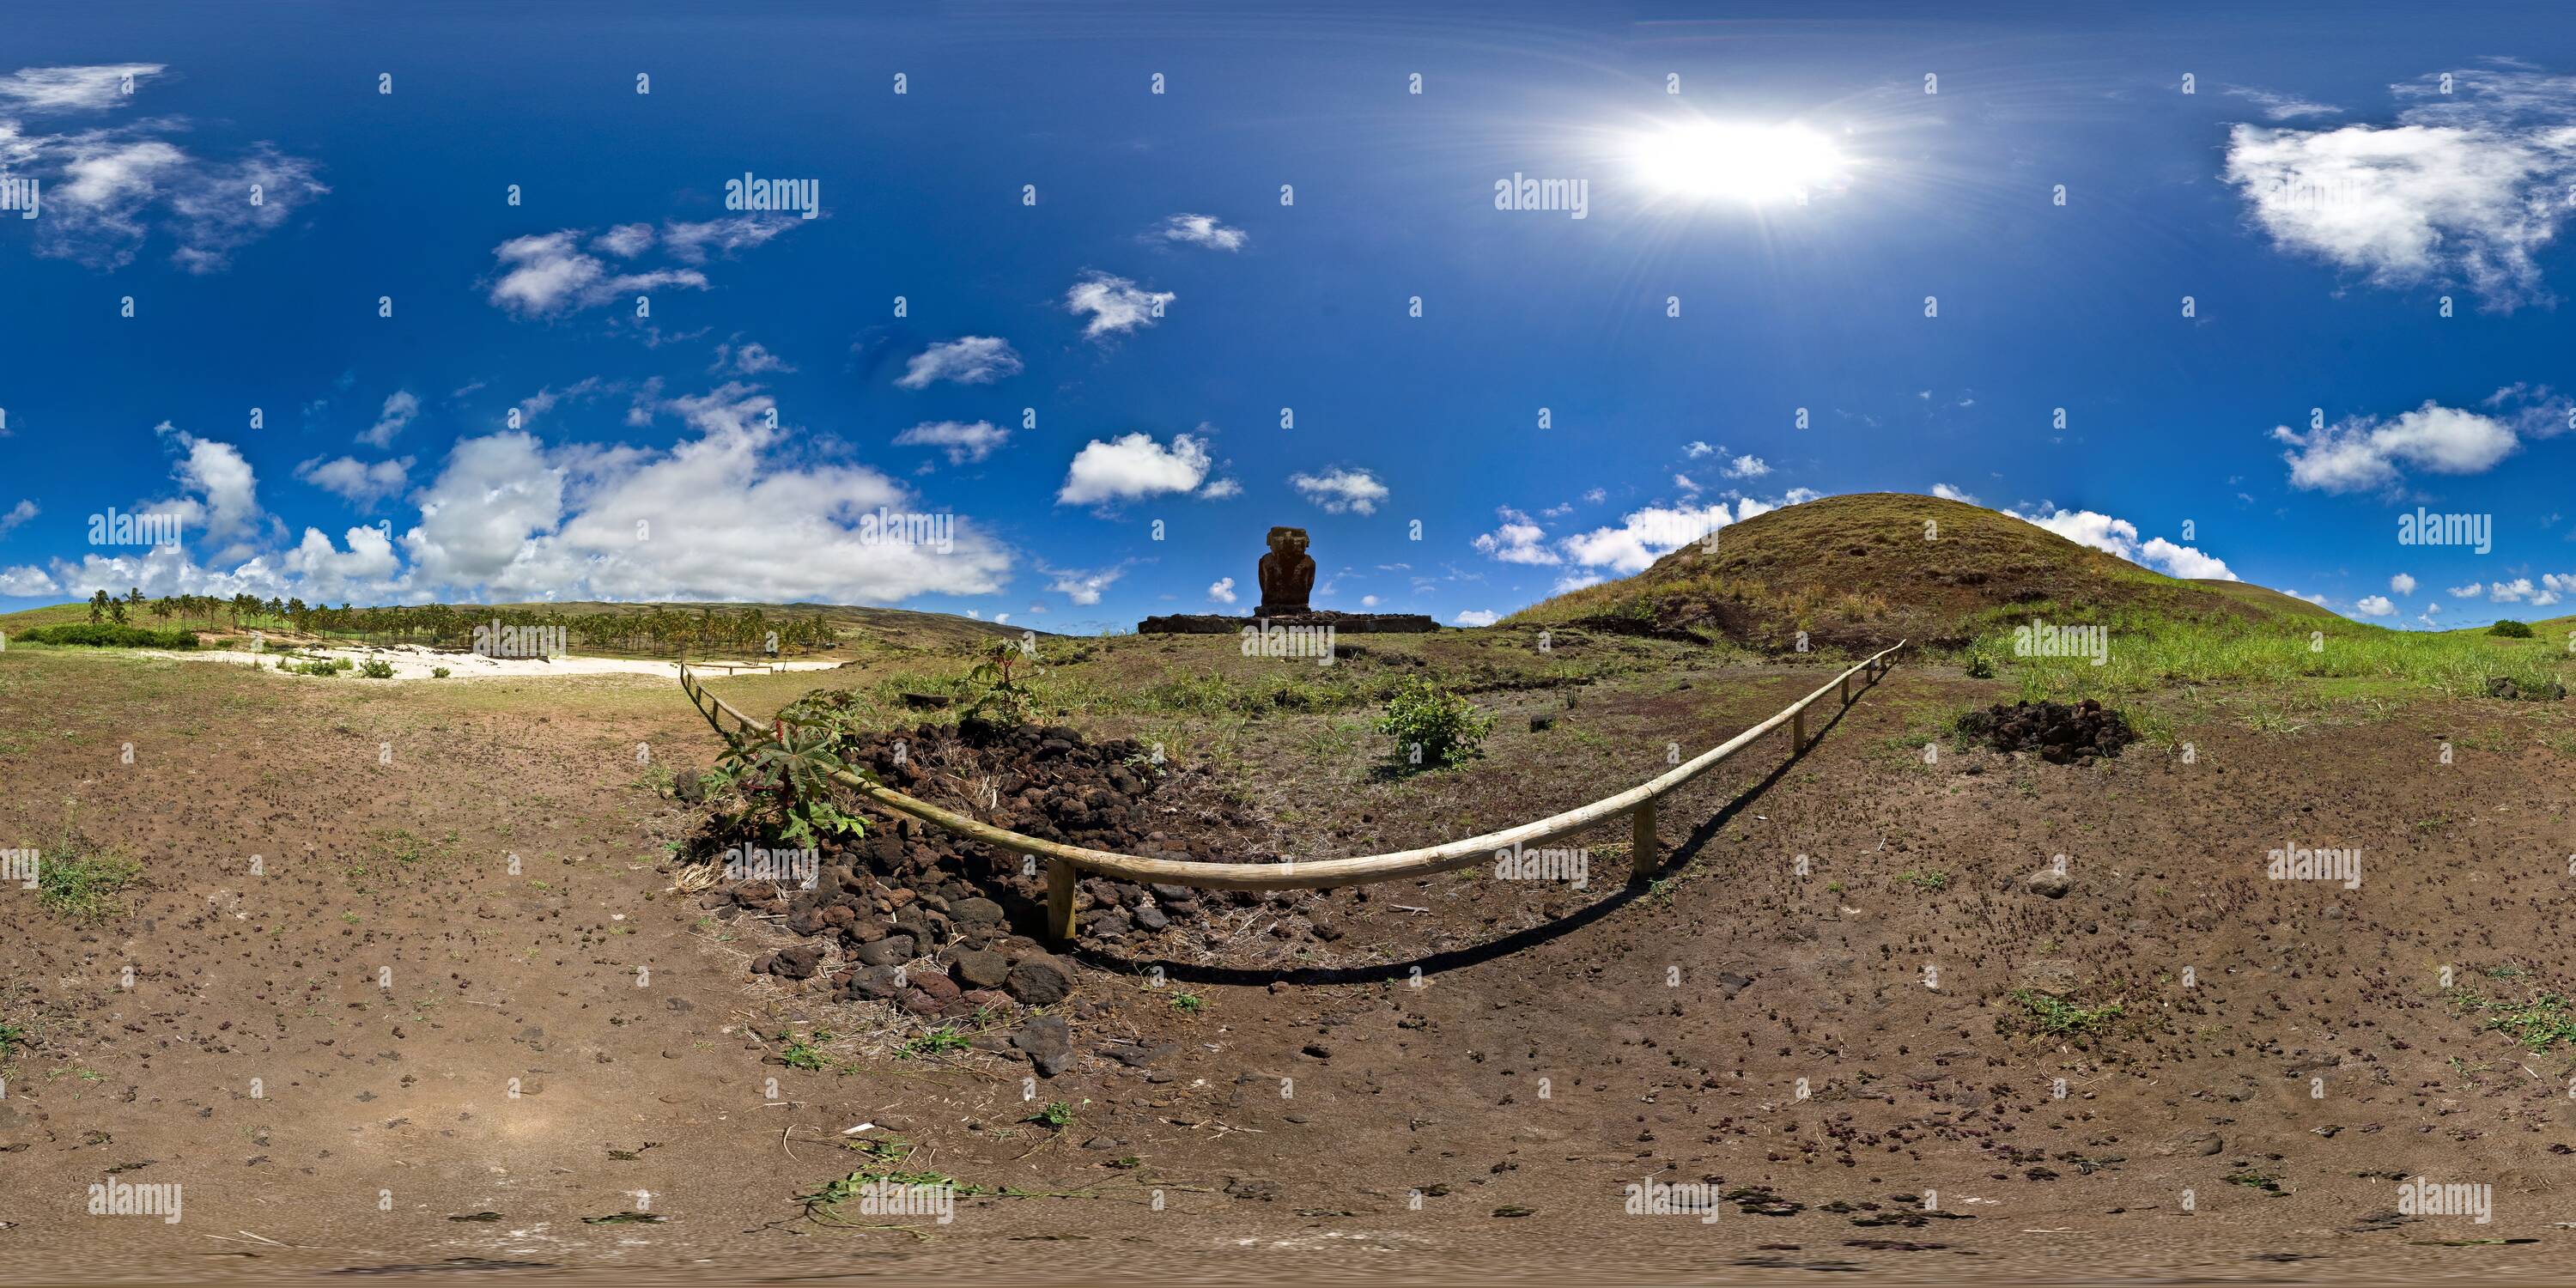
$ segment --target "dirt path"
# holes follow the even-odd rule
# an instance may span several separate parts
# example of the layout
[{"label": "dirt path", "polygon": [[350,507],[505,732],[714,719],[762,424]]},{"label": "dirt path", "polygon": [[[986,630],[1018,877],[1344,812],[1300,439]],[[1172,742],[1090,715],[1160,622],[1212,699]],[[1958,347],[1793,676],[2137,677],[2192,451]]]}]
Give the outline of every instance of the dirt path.
[{"label": "dirt path", "polygon": [[[767,1035],[866,1018],[743,970],[770,930],[714,923],[653,871],[681,822],[637,760],[706,762],[713,739],[668,684],[612,677],[515,686],[330,688],[219,668],[22,652],[0,655],[0,839],[56,849],[69,800],[78,833],[142,859],[148,883],[125,918],[67,921],[13,888],[5,1021],[34,1030],[0,1101],[0,1277],[99,1272],[228,1275],[502,1262],[620,1276],[948,1273],[1489,1277],[1855,1270],[1911,1279],[2152,1269],[2201,1277],[2532,1272],[2566,1254],[2567,1049],[2536,1057],[2459,1015],[2437,983],[2445,963],[2492,990],[2568,978],[2567,763],[2529,744],[2488,750],[2505,707],[2425,708],[2294,736],[2193,727],[2194,764],[2158,750],[2085,771],[1971,755],[1925,767],[1903,742],[1918,709],[1964,704],[1991,686],[1903,669],[1717,826],[1685,834],[1781,763],[1774,748],[1666,811],[1672,879],[1652,891],[1621,892],[1607,840],[1590,891],[1512,887],[1470,874],[1329,896],[1340,936],[1282,944],[1242,966],[1093,950],[1066,1011],[1080,1038],[1074,1067],[1051,1082],[996,1056],[880,1060],[851,1073],[783,1068]],[[910,1163],[977,1186],[948,1223],[859,1230],[810,1223],[794,1196],[859,1165],[840,1133],[864,1121],[919,1146]],[[1754,672],[1686,705],[1646,691],[1588,701],[1581,718],[1703,746],[1804,689],[1806,672]],[[1537,813],[1627,782],[1624,761],[1582,778],[1579,755],[1534,780],[1496,763],[1407,827],[1443,828],[1449,808]],[[2377,1219],[2416,1172],[2492,1187],[2493,1218]],[[2265,881],[2262,851],[2285,842],[2364,846],[2363,885]],[[1622,1215],[1623,1185],[1707,1181],[1732,1194],[1719,1217]],[[85,1214],[113,1181],[184,1184],[183,1221]],[[2021,988],[2124,1011],[2090,1036],[2033,1033]],[[2071,855],[2072,890],[2053,899],[2023,886],[2057,852]],[[1022,1121],[1053,1099],[1074,1115],[1062,1132]]]}]

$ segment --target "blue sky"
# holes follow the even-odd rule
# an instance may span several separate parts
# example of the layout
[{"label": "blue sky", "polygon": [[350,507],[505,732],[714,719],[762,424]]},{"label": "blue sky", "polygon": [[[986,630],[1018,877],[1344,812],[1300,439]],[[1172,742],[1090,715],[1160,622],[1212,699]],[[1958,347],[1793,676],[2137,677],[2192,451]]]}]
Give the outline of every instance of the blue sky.
[{"label": "blue sky", "polygon": [[[2576,181],[2576,32],[2541,6],[2345,6],[2250,16],[2219,7],[1779,5],[1716,21],[1679,6],[952,6],[17,6],[0,60],[0,179],[35,182],[36,218],[1,209],[0,608],[84,598],[94,586],[351,601],[718,598],[899,604],[1069,631],[1122,628],[1153,612],[1248,611],[1267,527],[1311,529],[1320,606],[1481,621],[1572,586],[1626,574],[1711,527],[1819,494],[1946,489],[2183,575],[2237,575],[2395,626],[2557,615],[2576,590],[2565,226]],[[92,544],[92,518],[111,511],[182,516],[178,547]],[[811,180],[817,215],[727,208],[726,181]],[[2484,517],[2489,547],[2401,543],[2401,514]],[[1497,181],[1581,180],[1582,209],[1497,209]],[[877,516],[952,515],[945,542],[881,538]]]}]

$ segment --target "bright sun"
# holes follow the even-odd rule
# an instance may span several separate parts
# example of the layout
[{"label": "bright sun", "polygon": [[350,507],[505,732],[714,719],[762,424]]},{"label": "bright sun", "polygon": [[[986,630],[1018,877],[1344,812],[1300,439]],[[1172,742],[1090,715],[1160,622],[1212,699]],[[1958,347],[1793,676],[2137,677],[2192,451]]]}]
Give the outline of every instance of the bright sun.
[{"label": "bright sun", "polygon": [[1639,173],[1650,184],[1670,194],[1691,199],[1722,199],[1757,204],[1804,201],[1810,191],[1839,182],[1847,164],[1833,140],[1807,126],[1701,122],[1670,127],[1638,136],[1632,155]]}]

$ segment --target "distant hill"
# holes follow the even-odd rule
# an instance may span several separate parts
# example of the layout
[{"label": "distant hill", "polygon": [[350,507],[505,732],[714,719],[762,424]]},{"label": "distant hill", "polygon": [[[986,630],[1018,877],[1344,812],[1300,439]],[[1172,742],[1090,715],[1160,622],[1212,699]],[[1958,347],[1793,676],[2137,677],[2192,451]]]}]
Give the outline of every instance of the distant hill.
[{"label": "distant hill", "polygon": [[[449,606],[469,614],[478,607],[539,613],[552,612],[571,617],[644,614],[657,609],[693,612],[703,610],[732,614],[755,608],[770,616],[820,614],[841,636],[838,647],[942,650],[983,641],[1019,639],[1024,628],[949,614],[890,608],[803,603],[787,604],[574,601],[557,603],[457,604]],[[0,633],[14,634],[42,626],[88,621],[88,603],[74,602],[0,614]],[[224,629],[229,620],[220,615],[212,619],[189,618],[164,621],[145,613],[134,618],[138,625]],[[263,628],[275,631],[282,623],[262,621]]]},{"label": "distant hill", "polygon": [[[784,604],[714,603],[669,601],[635,602],[568,601],[503,604],[490,606],[538,613],[551,611],[574,617],[597,615],[639,615],[655,610],[739,612],[756,608],[769,615],[820,613],[843,638],[845,644],[859,642],[895,647],[937,649],[989,640],[1018,639],[1025,628],[951,614],[878,607],[802,603]],[[1043,638],[1051,633],[1036,631]]]},{"label": "distant hill", "polygon": [[1934,646],[1955,646],[2027,609],[2068,615],[2131,608],[2185,616],[2228,615],[2259,619],[2332,614],[2304,601],[2250,584],[2189,581],[2165,576],[2005,514],[1965,503],[1911,494],[1873,493],[1828,497],[1768,512],[1718,531],[1713,552],[1696,543],[1670,553],[1637,575],[1559,595],[1513,616],[1515,623],[1579,623],[1610,630],[1725,637],[1760,649],[1787,650],[1802,629],[1818,645],[1858,648],[1908,638]]}]

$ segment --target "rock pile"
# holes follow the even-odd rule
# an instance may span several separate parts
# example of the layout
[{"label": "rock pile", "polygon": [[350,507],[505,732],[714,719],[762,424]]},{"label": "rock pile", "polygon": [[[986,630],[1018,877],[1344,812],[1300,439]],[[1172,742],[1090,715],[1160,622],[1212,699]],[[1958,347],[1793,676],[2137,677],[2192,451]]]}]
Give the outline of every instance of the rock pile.
[{"label": "rock pile", "polygon": [[2003,752],[2032,751],[2053,764],[2090,764],[2098,757],[2115,756],[2138,737],[2123,716],[2092,699],[2085,699],[2072,706],[2054,702],[2000,704],[1960,717],[1958,731]]},{"label": "rock pile", "polygon": [[[774,880],[737,881],[703,894],[701,903],[723,919],[755,914],[777,918],[803,942],[755,958],[751,971],[796,981],[824,978],[838,998],[884,1001],[922,1018],[1009,1017],[1024,1008],[1059,1006],[1073,989],[1072,967],[1036,942],[1044,920],[1044,866],[905,817],[884,818],[870,812],[866,836],[818,855],[812,889]],[[889,786],[1031,836],[1104,850],[1186,859],[1151,823],[1146,806],[1165,776],[1143,745],[1126,739],[1092,743],[1066,726],[998,725],[971,717],[952,728],[928,724],[874,738],[844,758]],[[1110,943],[1151,936],[1214,906],[1262,897],[1085,878],[1085,941]],[[989,1049],[1026,1055],[1045,1073],[1054,1074],[1069,1055],[1058,1018],[1053,1026],[1037,1020]],[[699,848],[715,858],[733,840],[703,837]]]}]

